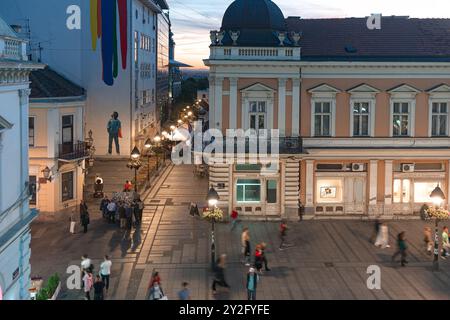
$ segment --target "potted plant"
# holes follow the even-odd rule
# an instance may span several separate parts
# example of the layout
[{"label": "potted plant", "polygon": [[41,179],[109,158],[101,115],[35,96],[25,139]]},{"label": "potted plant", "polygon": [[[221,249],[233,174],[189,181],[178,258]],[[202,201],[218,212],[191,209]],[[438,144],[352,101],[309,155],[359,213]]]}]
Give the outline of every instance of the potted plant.
[{"label": "potted plant", "polygon": [[39,291],[36,296],[36,300],[56,300],[59,293],[61,289],[61,282],[58,274],[55,274],[50,277],[45,285]]}]

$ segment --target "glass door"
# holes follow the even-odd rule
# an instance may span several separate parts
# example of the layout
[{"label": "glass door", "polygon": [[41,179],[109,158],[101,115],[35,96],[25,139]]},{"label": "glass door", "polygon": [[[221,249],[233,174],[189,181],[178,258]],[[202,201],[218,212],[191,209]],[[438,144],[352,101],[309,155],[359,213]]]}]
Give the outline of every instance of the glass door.
[{"label": "glass door", "polygon": [[62,148],[63,154],[68,154],[73,152],[74,144],[74,134],[73,119],[73,115],[64,115],[66,116],[62,116]]},{"label": "glass door", "polygon": [[280,213],[280,204],[279,197],[280,199],[279,190],[279,180],[275,179],[267,179],[266,182],[266,215],[279,215]]}]

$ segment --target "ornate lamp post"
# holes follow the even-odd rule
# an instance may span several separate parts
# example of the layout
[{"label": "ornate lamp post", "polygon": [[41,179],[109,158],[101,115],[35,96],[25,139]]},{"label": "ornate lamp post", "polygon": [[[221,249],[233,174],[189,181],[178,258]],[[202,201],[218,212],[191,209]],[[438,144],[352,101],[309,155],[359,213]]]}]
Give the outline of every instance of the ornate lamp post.
[{"label": "ornate lamp post", "polygon": [[442,204],[445,199],[445,195],[439,185],[431,192],[430,197],[434,203],[435,207],[427,210],[429,217],[435,219],[435,234],[434,249],[433,270],[438,272],[439,268],[439,224],[440,220],[448,219],[448,212],[441,207]]},{"label": "ornate lamp post", "polygon": [[215,232],[215,224],[216,220],[221,220],[220,213],[221,211],[216,206],[220,198],[216,190],[212,185],[208,193],[207,198],[209,208],[208,212],[205,216],[205,218],[211,220],[212,225],[211,234],[211,263],[212,269],[214,269],[216,258]]},{"label": "ornate lamp post", "polygon": [[149,183],[150,181],[150,164],[151,152],[152,144],[150,139],[147,139],[144,145],[144,146],[146,150],[146,154],[148,163],[148,172],[147,179]]},{"label": "ornate lamp post", "polygon": [[135,182],[134,184],[136,194],[138,192],[137,181],[137,172],[141,166],[140,158],[141,154],[138,148],[135,146],[131,153],[131,159],[129,163],[127,165],[130,169],[134,169],[135,177]]},{"label": "ornate lamp post", "polygon": [[48,166],[42,170],[43,176],[47,181],[51,182],[53,178],[51,176],[51,170]]}]

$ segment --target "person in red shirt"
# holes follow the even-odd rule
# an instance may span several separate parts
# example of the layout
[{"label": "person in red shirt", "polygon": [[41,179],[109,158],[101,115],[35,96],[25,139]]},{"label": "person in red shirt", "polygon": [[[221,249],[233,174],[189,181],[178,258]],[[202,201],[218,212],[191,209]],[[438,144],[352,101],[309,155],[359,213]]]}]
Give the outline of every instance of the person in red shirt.
[{"label": "person in red shirt", "polygon": [[255,260],[254,264],[256,269],[258,273],[260,273],[262,272],[263,262],[263,254],[262,250],[261,245],[257,245],[256,247],[255,254]]},{"label": "person in red shirt", "polygon": [[124,192],[131,192],[133,187],[132,183],[131,182],[127,180],[124,186]]},{"label": "person in red shirt", "polygon": [[233,231],[236,225],[238,220],[237,221],[238,217],[238,213],[236,209],[232,211],[231,216],[231,231]]},{"label": "person in red shirt", "polygon": [[282,221],[281,225],[280,226],[280,237],[281,241],[279,249],[282,250],[284,249],[286,238],[287,229],[288,229],[287,225],[285,221]]}]

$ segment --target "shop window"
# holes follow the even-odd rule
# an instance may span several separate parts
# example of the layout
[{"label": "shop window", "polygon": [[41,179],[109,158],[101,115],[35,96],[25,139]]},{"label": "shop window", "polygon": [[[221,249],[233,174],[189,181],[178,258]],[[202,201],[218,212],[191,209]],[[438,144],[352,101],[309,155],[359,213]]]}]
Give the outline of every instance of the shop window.
[{"label": "shop window", "polygon": [[317,184],[316,195],[317,203],[341,203],[343,200],[343,179],[321,178],[317,178]]},{"label": "shop window", "polygon": [[411,199],[411,181],[408,179],[395,179],[394,181],[393,196],[393,202],[396,203],[409,203]]},{"label": "shop window", "polygon": [[275,180],[268,180],[267,183],[267,203],[272,204],[278,203],[277,202],[277,181]]},{"label": "shop window", "polygon": [[260,202],[261,200],[261,182],[260,180],[246,179],[239,179],[237,182],[236,188],[237,192],[237,202]]},{"label": "shop window", "polygon": [[75,199],[74,198],[74,173],[73,171],[71,172],[64,173],[61,175],[62,179],[62,189],[61,187],[62,193],[62,200],[63,202],[71,200]]},{"label": "shop window", "polygon": [[439,182],[415,182],[414,185],[414,202],[417,203],[432,203],[432,199],[430,197],[431,192],[435,189]]}]

